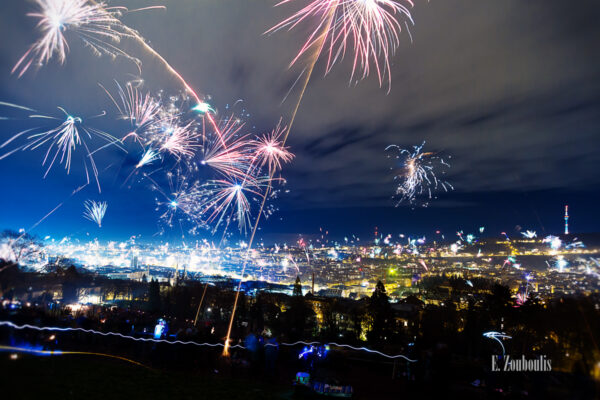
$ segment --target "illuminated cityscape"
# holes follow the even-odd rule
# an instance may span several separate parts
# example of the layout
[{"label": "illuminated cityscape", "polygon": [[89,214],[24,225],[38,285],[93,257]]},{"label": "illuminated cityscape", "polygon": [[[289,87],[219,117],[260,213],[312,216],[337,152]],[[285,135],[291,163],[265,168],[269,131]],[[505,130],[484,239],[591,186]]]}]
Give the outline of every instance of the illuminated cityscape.
[{"label": "illuminated cityscape", "polygon": [[[358,245],[361,240],[325,243],[314,245],[301,239],[292,245],[261,246],[251,251],[244,280],[277,285],[282,293],[292,294],[295,281],[298,276],[306,289],[319,295],[357,299],[370,296],[379,280],[383,282],[391,299],[397,300],[412,294],[420,294],[428,303],[428,293],[422,293],[421,282],[435,276],[452,276],[466,279],[477,278],[489,279],[508,286],[516,297],[525,277],[541,298],[549,298],[579,293],[596,293],[600,287],[600,248],[598,244],[586,245],[579,237],[571,236],[538,238],[529,234],[512,239],[508,237],[488,238],[458,232],[456,241],[450,242],[441,238],[428,242],[424,237],[412,239],[408,237],[393,242],[390,235],[373,240],[369,245]],[[136,244],[135,240],[102,244],[98,241],[86,242],[63,240],[56,242],[50,239],[42,251],[34,253],[30,259],[21,259],[21,264],[31,271],[45,271],[53,266],[74,266],[113,279],[148,281],[153,280],[173,284],[179,280],[188,281],[215,282],[241,278],[239,267],[244,261],[247,245],[243,242],[221,248],[202,242],[186,246]],[[596,243],[600,238],[591,234],[589,243]]]}]

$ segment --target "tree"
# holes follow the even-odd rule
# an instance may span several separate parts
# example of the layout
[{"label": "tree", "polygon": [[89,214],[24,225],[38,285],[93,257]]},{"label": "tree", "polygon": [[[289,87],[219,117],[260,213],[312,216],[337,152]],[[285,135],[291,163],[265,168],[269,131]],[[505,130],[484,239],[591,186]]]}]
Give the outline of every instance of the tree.
[{"label": "tree", "polygon": [[372,307],[379,309],[383,307],[389,307],[389,299],[385,287],[381,281],[378,281],[375,289],[370,299],[370,303]]},{"label": "tree", "polygon": [[11,230],[4,230],[0,235],[0,259],[7,261],[12,261],[18,264],[21,260],[35,256],[41,252],[42,245],[36,237],[26,233],[21,233]]},{"label": "tree", "polygon": [[364,314],[363,307],[355,304],[352,310],[351,316],[352,320],[352,333],[355,340],[361,340],[362,330],[362,325],[364,318]]},{"label": "tree", "polygon": [[297,276],[294,286],[293,291],[293,296],[297,297],[298,296],[303,296],[301,282],[299,276]]},{"label": "tree", "polygon": [[10,289],[14,287],[18,282],[22,281],[20,272],[17,264],[10,262],[0,260],[0,298],[4,297],[7,292],[10,292]]},{"label": "tree", "polygon": [[171,290],[173,297],[173,303],[172,314],[179,318],[189,318],[192,314],[192,309],[191,305],[192,301],[192,296],[189,287],[182,285],[177,285]]},{"label": "tree", "polygon": [[160,291],[160,287],[158,281],[154,279],[152,279],[149,284],[148,293],[148,307],[151,312],[156,312],[160,310],[161,304]]},{"label": "tree", "polygon": [[337,299],[333,298],[334,299],[328,299],[328,301],[322,303],[321,309],[323,318],[323,324],[321,333],[326,340],[334,340],[338,338],[339,330],[338,322],[337,318],[338,314],[338,308]]},{"label": "tree", "polygon": [[301,282],[299,276],[297,276],[293,290],[293,295],[290,304],[290,308],[285,313],[285,319],[287,323],[287,328],[289,336],[294,340],[302,338],[307,330],[312,330],[314,326],[314,313],[310,306],[303,296]]},{"label": "tree", "polygon": [[493,328],[501,331],[501,327],[503,319],[508,316],[512,309],[510,305],[511,299],[511,294],[509,288],[499,284],[495,284],[492,289],[492,294],[487,296],[487,302],[489,315],[492,320],[492,323],[497,327]]},{"label": "tree", "polygon": [[386,340],[391,334],[390,325],[392,324],[393,318],[392,311],[389,303],[389,299],[382,281],[378,281],[375,289],[369,300],[368,310],[371,321],[371,328],[367,335],[369,341],[375,344],[379,344]]},{"label": "tree", "polygon": [[68,303],[73,303],[78,301],[79,297],[79,280],[80,276],[75,266],[71,265],[70,267],[65,270],[64,279],[62,287],[63,296],[63,302]]}]

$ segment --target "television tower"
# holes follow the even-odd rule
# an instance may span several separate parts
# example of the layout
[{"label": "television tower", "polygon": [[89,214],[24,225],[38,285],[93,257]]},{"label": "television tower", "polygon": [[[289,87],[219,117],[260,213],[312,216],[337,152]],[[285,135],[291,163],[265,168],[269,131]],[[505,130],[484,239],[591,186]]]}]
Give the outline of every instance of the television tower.
[{"label": "television tower", "polygon": [[565,208],[565,213],[564,217],[565,223],[565,229],[564,234],[567,235],[569,234],[568,223],[569,216],[568,213],[568,205],[566,205]]}]

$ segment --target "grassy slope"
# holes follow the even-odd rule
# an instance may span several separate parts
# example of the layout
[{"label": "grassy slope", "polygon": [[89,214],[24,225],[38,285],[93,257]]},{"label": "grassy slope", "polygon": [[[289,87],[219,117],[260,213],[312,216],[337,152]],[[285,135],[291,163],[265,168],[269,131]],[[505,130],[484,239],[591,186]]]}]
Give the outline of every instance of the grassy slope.
[{"label": "grassy slope", "polygon": [[49,357],[38,357],[20,354],[18,360],[11,360],[8,353],[0,353],[0,389],[3,394],[9,394],[6,399],[82,399],[86,400],[99,399],[196,399],[280,399],[290,396],[289,388],[244,380],[224,378],[218,375],[204,376],[189,373],[166,372],[148,369],[118,360],[90,356],[68,355]]}]

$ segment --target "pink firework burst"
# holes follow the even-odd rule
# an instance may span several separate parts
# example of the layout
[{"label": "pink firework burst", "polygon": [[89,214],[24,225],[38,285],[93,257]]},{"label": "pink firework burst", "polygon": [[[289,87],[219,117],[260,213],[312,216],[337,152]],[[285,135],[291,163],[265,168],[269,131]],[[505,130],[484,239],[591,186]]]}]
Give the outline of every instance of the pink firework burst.
[{"label": "pink firework burst", "polygon": [[[292,66],[313,47],[317,47],[318,57],[324,50],[327,54],[327,74],[334,64],[344,58],[347,51],[351,53],[353,61],[351,80],[358,75],[361,80],[367,77],[373,68],[376,72],[381,87],[386,79],[391,86],[390,67],[390,58],[398,47],[403,26],[408,30],[408,22],[413,23],[410,9],[413,5],[412,0],[313,0],[303,8],[267,31],[268,34],[283,29],[291,30],[306,21],[313,23],[314,29],[310,29],[310,34],[291,63]],[[294,0],[282,0],[277,6],[290,3]]]},{"label": "pink firework burst", "polygon": [[269,174],[272,176],[277,170],[281,170],[283,163],[288,163],[295,157],[284,144],[282,138],[287,128],[286,126],[282,127],[281,122],[271,132],[255,140],[254,144],[254,157],[256,164],[260,166],[260,167],[267,166]]},{"label": "pink firework burst", "polygon": [[156,129],[156,125],[162,121],[161,115],[161,107],[160,102],[148,93],[143,94],[128,81],[124,88],[117,82],[118,93],[120,102],[116,100],[107,89],[100,85],[115,105],[119,114],[119,118],[130,122],[132,129],[122,140],[132,137],[136,141],[143,145],[142,136]]},{"label": "pink firework burst", "polygon": [[212,134],[207,132],[202,135],[203,141],[200,151],[200,165],[209,167],[224,178],[243,181],[250,178],[249,174],[251,159],[252,142],[247,134],[240,133],[245,125],[234,118],[230,118],[223,122],[221,127]]},{"label": "pink firework burst", "polygon": [[195,155],[195,150],[199,145],[197,141],[198,135],[193,123],[189,123],[185,125],[167,125],[163,130],[163,134],[162,143],[160,149],[171,154],[179,161],[182,157],[191,157]]},{"label": "pink firework burst", "polygon": [[12,72],[18,72],[20,78],[32,65],[42,65],[48,62],[55,54],[61,64],[65,61],[69,47],[65,34],[70,33],[78,37],[97,55],[107,54],[112,57],[123,56],[133,61],[139,66],[139,61],[116,46],[123,37],[131,37],[132,35],[118,18],[127,9],[120,7],[113,7],[107,8],[105,3],[86,0],[35,0],[39,11],[27,15],[39,19],[37,26],[42,35],[40,39],[34,43],[15,65]]}]

